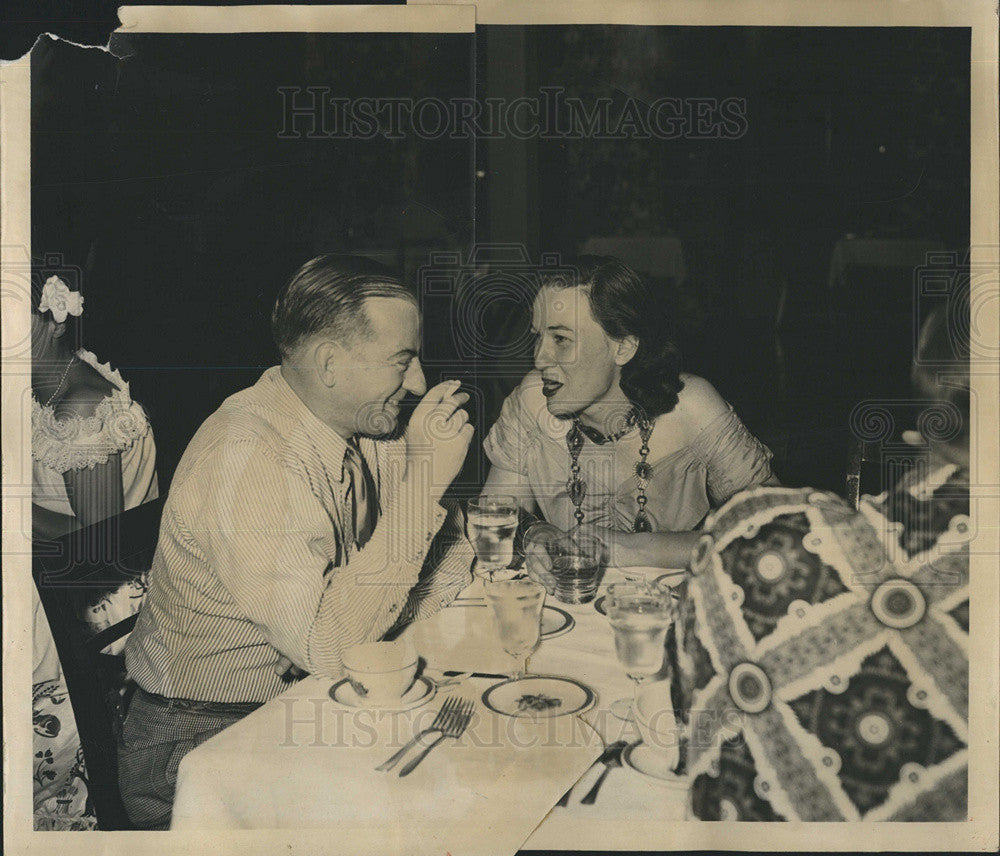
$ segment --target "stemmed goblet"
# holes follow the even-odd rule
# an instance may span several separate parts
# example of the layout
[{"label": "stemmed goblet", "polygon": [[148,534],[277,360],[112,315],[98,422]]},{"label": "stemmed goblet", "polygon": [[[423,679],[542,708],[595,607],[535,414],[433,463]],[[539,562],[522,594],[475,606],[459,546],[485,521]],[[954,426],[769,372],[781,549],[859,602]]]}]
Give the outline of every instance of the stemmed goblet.
[{"label": "stemmed goblet", "polygon": [[503,649],[515,659],[517,664],[511,675],[512,680],[523,678],[525,674],[525,661],[539,647],[541,618],[545,594],[544,587],[530,579],[521,577],[509,580],[485,581],[486,598],[493,610]]},{"label": "stemmed goblet", "polygon": [[665,639],[672,620],[673,602],[669,591],[639,582],[626,582],[609,585],[605,603],[605,609],[614,634],[616,654],[627,675],[633,682],[633,699],[619,698],[610,707],[611,712],[620,719],[627,720],[633,718],[635,694],[640,684],[661,670],[665,657]]}]

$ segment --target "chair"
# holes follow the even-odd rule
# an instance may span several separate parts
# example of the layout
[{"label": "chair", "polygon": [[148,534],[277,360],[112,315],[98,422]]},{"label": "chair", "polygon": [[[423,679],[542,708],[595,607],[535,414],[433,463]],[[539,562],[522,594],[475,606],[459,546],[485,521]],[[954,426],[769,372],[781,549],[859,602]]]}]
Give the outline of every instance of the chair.
[{"label": "chair", "polygon": [[52,541],[38,541],[33,544],[32,574],[53,635],[70,698],[87,767],[89,792],[101,831],[132,829],[119,794],[117,775],[117,744],[122,715],[130,696],[125,673],[123,656],[104,653],[106,646],[130,633],[137,619],[135,614],[97,633],[85,619],[87,608],[102,596],[135,579],[150,568],[156,545],[163,502],[161,498]]},{"label": "chair", "polygon": [[880,444],[862,440],[856,437],[851,437],[846,472],[846,498],[855,509],[859,508],[861,495],[876,495],[882,491]]}]

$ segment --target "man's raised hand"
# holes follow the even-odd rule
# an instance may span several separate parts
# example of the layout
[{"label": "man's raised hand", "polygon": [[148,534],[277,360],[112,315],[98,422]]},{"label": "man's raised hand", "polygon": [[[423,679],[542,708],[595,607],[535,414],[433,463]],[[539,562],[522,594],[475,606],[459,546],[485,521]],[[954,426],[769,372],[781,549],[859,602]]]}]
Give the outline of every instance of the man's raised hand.
[{"label": "man's raised hand", "polygon": [[439,499],[460,470],[467,454],[474,429],[468,421],[468,413],[460,406],[469,400],[468,393],[459,392],[461,381],[451,380],[439,384],[429,390],[414,410],[406,430],[407,456],[409,463],[418,465],[425,460],[430,462],[431,492],[435,499]]}]

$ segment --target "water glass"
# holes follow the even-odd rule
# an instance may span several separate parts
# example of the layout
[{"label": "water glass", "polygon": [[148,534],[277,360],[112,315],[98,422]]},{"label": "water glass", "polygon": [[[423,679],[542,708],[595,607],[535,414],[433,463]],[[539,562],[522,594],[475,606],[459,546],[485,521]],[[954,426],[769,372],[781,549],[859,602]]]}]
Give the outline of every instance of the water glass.
[{"label": "water glass", "polygon": [[[664,664],[666,635],[672,621],[673,601],[670,592],[659,587],[632,582],[609,585],[605,606],[613,632],[617,657],[636,689],[641,683],[661,670]],[[611,706],[612,713],[622,719],[631,719],[633,708],[630,699],[618,699]]]},{"label": "water glass", "polygon": [[469,501],[467,509],[468,535],[477,557],[477,574],[488,577],[495,571],[506,568],[512,562],[514,538],[518,523],[517,503],[513,496],[501,495],[484,495]]},{"label": "water glass", "polygon": [[524,676],[524,661],[539,647],[541,618],[545,592],[544,587],[526,577],[509,580],[486,581],[485,586],[486,599],[493,611],[503,649],[517,660],[518,666],[512,677],[519,678]]},{"label": "water glass", "polygon": [[552,560],[552,572],[555,579],[555,595],[558,600],[570,604],[581,604],[594,600],[606,565],[606,549],[601,540],[591,536],[576,534]]}]

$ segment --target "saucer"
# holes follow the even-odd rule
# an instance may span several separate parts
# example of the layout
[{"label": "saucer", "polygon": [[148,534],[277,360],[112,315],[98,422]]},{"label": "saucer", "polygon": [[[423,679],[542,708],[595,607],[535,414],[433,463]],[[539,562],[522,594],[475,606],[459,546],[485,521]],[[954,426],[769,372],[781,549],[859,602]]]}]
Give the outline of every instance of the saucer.
[{"label": "saucer", "polygon": [[685,578],[686,572],[683,568],[679,570],[673,570],[662,574],[654,579],[654,584],[667,587],[672,588],[680,584]]},{"label": "saucer", "polygon": [[645,745],[642,740],[627,746],[621,755],[624,765],[645,776],[657,780],[665,786],[678,789],[687,789],[690,781],[684,776],[679,776],[672,771],[671,765],[663,755]]},{"label": "saucer", "polygon": [[597,699],[592,689],[579,682],[568,678],[538,675],[503,681],[487,689],[482,696],[483,705],[491,711],[511,717],[532,719],[556,717],[581,713],[590,708]]},{"label": "saucer", "polygon": [[[652,581],[653,585],[657,585],[672,589],[684,580],[685,575],[685,571],[681,570],[677,571],[671,571],[661,574]],[[605,616],[607,615],[606,604],[606,595],[602,595],[593,602],[594,609],[600,614]],[[671,591],[672,597],[676,600],[679,596],[677,592]]]},{"label": "saucer", "polygon": [[557,607],[550,605],[544,605],[541,621],[541,639],[549,639],[562,635],[570,631],[575,625],[575,618],[567,612]]},{"label": "saucer", "polygon": [[354,690],[347,678],[340,680],[330,688],[329,694],[332,699],[343,707],[354,710],[377,710],[389,712],[396,712],[408,710],[427,703],[434,697],[437,691],[437,687],[433,680],[423,675],[418,677],[410,688],[400,699],[380,706],[367,701]]}]

